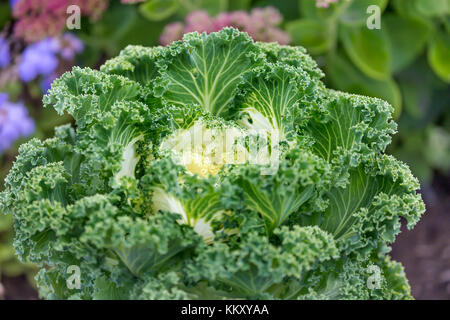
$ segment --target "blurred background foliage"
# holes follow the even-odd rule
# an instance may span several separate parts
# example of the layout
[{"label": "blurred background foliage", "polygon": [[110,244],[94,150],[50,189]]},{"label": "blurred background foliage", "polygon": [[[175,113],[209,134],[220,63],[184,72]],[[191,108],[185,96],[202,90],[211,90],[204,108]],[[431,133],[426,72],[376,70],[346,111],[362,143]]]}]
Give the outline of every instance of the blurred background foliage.
[{"label": "blurred background foliage", "polygon": [[[327,86],[341,90],[382,98],[391,103],[395,109],[394,117],[399,124],[398,132],[388,151],[408,164],[424,186],[431,185],[434,173],[448,178],[450,164],[450,0],[147,0],[46,0],[40,1],[13,0],[0,2],[0,94],[4,95],[0,102],[0,191],[3,187],[3,181],[15,158],[18,146],[32,136],[42,139],[52,136],[54,126],[72,121],[68,115],[58,116],[52,109],[43,109],[41,101],[52,80],[75,65],[97,68],[107,59],[118,54],[126,45],[133,44],[148,46],[162,45],[181,38],[183,33],[188,31],[211,32],[226,26],[233,26],[247,32],[257,41],[277,41],[282,44],[301,45],[307,48],[325,72]],[[31,280],[36,268],[16,261],[12,247],[12,217],[0,215],[0,278],[26,274]],[[68,15],[66,11],[68,3],[80,5],[82,16],[80,30],[67,30],[64,25]],[[366,21],[374,12],[366,10],[371,4],[380,7],[381,29],[368,30]],[[34,133],[11,127],[14,122],[15,118],[17,123],[30,120],[34,122]],[[25,109],[18,118],[16,110]],[[62,9],[56,12],[55,3]]]},{"label": "blurred background foliage", "polygon": [[[304,45],[318,60],[325,71],[330,86],[341,90],[383,98],[395,107],[395,117],[399,123],[399,133],[388,151],[409,164],[416,175],[426,184],[431,182],[433,170],[438,170],[445,174],[450,170],[450,92],[449,88],[450,76],[450,0],[374,0],[340,1],[332,4],[327,8],[318,8],[313,0],[298,0],[298,19],[286,22],[286,28],[292,38],[292,44]],[[369,30],[366,25],[367,18],[372,14],[366,10],[371,5],[377,5],[381,10],[381,29]]]},{"label": "blurred background foliage", "polygon": [[1,215],[0,218],[0,284],[1,282],[1,277],[16,277],[25,274],[29,282],[34,286],[34,276],[37,269],[34,265],[21,262],[17,260],[13,246],[9,244],[11,244],[13,239],[12,226],[13,222],[12,216],[8,215]]}]

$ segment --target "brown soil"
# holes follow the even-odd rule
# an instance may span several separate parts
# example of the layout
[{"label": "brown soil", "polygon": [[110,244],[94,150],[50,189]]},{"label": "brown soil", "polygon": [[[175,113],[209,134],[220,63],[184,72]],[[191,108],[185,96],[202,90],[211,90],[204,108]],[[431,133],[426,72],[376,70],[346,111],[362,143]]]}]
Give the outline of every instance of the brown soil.
[{"label": "brown soil", "polygon": [[2,277],[3,293],[3,298],[0,294],[0,299],[11,300],[34,300],[38,299],[38,295],[36,291],[29,283],[25,275],[22,276],[12,278]]},{"label": "brown soil", "polygon": [[409,231],[404,227],[397,239],[394,245],[391,255],[394,259],[402,262],[405,268],[406,274],[411,286],[413,295],[417,300],[426,299],[450,299],[450,177],[445,178],[441,176],[436,178],[433,184],[430,188],[423,188],[422,191],[423,198],[427,206],[427,211],[420,221],[413,230]]}]

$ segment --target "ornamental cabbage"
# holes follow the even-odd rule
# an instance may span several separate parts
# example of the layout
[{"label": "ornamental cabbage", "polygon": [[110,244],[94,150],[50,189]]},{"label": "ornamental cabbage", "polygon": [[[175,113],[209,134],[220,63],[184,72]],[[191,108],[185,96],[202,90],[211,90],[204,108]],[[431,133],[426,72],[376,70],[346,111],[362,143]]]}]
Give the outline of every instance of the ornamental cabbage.
[{"label": "ornamental cabbage", "polygon": [[[76,124],[56,128],[55,137],[44,141],[34,139],[20,147],[19,154],[5,182],[6,189],[0,196],[0,210],[14,214],[15,248],[21,259],[31,261],[43,267],[37,277],[41,296],[53,299],[411,299],[409,286],[402,267],[387,255],[404,219],[412,228],[425,210],[416,181],[407,166],[384,152],[397,127],[391,118],[393,107],[381,100],[327,89],[321,81],[323,74],[303,48],[255,42],[246,34],[227,27],[221,32],[206,34],[190,33],[167,47],[129,46],[97,70],[75,68],[55,81],[44,99],[45,105],[73,116]],[[69,285],[74,266],[79,268],[79,285]]]}]

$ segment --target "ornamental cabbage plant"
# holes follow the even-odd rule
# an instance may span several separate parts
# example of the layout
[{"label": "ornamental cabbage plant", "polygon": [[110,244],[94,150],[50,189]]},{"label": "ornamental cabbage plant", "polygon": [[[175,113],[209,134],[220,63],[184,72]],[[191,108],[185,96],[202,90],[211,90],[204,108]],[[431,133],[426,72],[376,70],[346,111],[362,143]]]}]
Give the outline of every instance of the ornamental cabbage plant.
[{"label": "ornamental cabbage plant", "polygon": [[[397,126],[391,119],[393,108],[382,100],[327,89],[321,81],[323,74],[303,48],[255,42],[246,34],[229,27],[219,32],[208,34],[190,33],[168,46],[149,48],[131,45],[97,70],[75,68],[55,81],[44,99],[45,105],[73,116],[75,124],[56,128],[55,137],[44,141],[34,139],[20,147],[19,154],[5,182],[5,190],[0,197],[0,210],[14,214],[15,248],[21,259],[32,261],[42,267],[37,277],[41,297],[52,299],[411,299],[409,286],[402,267],[387,255],[404,219],[411,229],[424,212],[418,182],[411,174],[407,166],[384,152]],[[79,285],[70,282],[74,268],[79,268]]]}]

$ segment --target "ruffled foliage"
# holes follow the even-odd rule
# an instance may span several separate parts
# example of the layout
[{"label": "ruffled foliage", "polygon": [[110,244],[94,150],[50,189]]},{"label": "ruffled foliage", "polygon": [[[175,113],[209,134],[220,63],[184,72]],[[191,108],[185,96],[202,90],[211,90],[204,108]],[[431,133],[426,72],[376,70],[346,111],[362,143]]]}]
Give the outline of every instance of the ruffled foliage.
[{"label": "ruffled foliage", "polygon": [[[400,231],[401,219],[405,219],[411,229],[424,212],[424,205],[418,192],[419,185],[406,165],[383,153],[397,129],[391,118],[392,106],[381,100],[329,90],[320,81],[323,74],[302,48],[253,42],[247,35],[231,28],[207,35],[192,33],[166,47],[149,48],[129,46],[117,57],[106,62],[99,71],[76,68],[55,81],[43,102],[61,113],[70,113],[76,121],[76,129],[67,125],[56,129],[55,137],[44,141],[34,139],[21,146],[17,159],[6,180],[6,190],[0,194],[0,210],[13,214],[16,232],[15,247],[20,257],[43,266],[37,280],[42,297],[63,299],[410,299],[410,289],[401,266],[388,258],[389,246]],[[255,133],[260,138],[258,146],[271,145],[258,162],[248,160]],[[73,265],[80,266],[80,289],[69,289],[66,283],[70,275],[66,270]],[[232,151],[245,157],[222,157],[222,142],[234,138]],[[201,144],[184,143],[191,134],[204,136]]]}]

